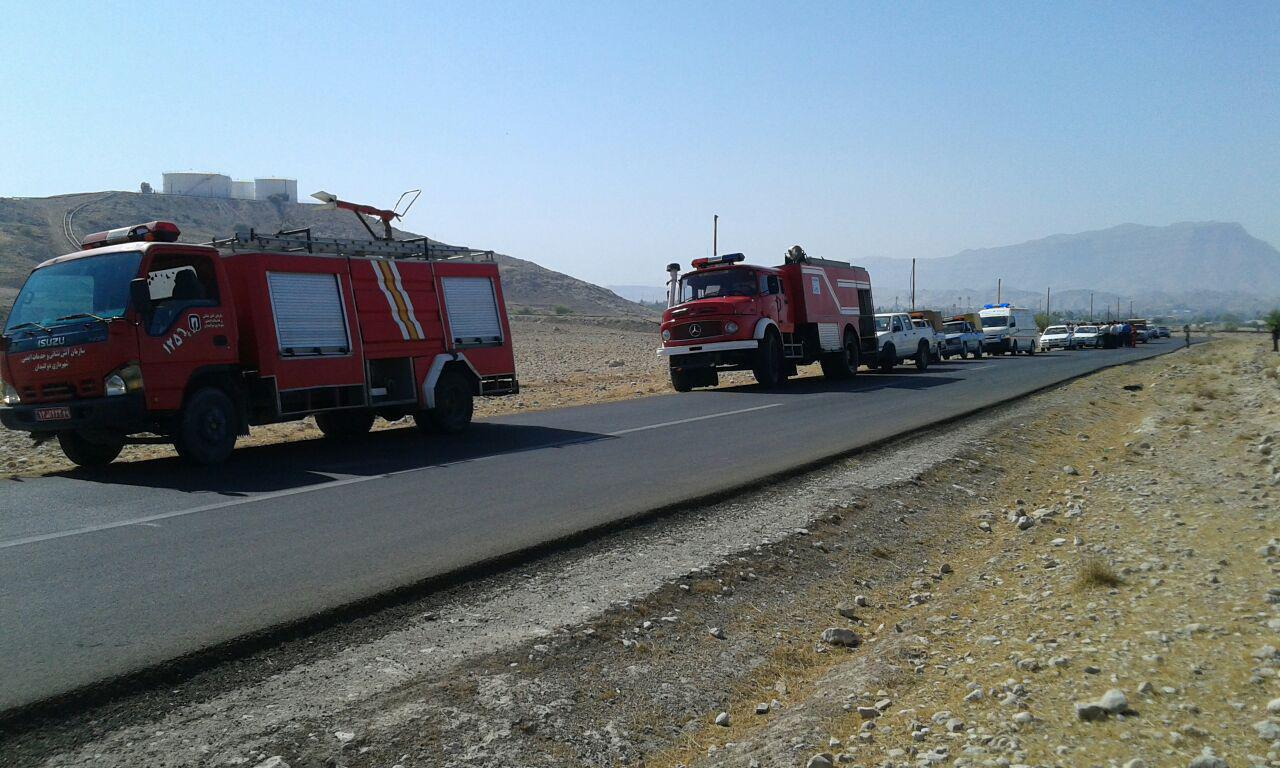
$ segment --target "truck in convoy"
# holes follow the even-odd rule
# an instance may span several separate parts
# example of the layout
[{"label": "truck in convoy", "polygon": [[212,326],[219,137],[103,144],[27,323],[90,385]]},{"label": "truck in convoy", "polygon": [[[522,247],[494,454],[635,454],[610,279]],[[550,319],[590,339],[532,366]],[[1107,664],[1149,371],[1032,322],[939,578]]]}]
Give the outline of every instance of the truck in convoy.
[{"label": "truck in convoy", "polygon": [[810,257],[797,245],[787,251],[783,264],[774,268],[744,264],[744,254],[736,253],[692,260],[692,270],[681,275],[679,264],[668,265],[668,307],[662,315],[660,356],[668,358],[672,387],[679,392],[718,384],[720,370],[750,370],[761,385],[772,388],[796,373],[796,366],[820,362],[824,375],[831,380],[853,377],[862,361],[872,361],[876,352],[871,285],[867,270],[844,262]]},{"label": "truck in convoy", "polygon": [[944,323],[944,358],[954,355],[962,358],[968,358],[971,354],[976,358],[981,358],[984,342],[984,335],[981,329],[981,318],[975,313],[955,315]]},{"label": "truck in convoy", "polygon": [[1032,310],[1012,306],[1009,302],[1000,304],[986,304],[979,313],[985,338],[984,346],[991,354],[1013,354],[1024,353],[1028,355],[1035,355],[1039,334]]},{"label": "truck in convoy", "polygon": [[875,315],[878,349],[876,364],[880,372],[889,372],[899,363],[906,360],[914,360],[917,369],[922,371],[926,370],[934,354],[935,339],[932,327],[922,318],[918,326],[908,312],[884,313]]},{"label": "truck in convoy", "polygon": [[384,217],[388,238],[345,240],[312,238],[308,229],[264,235],[249,231],[204,245],[180,244],[177,226],[161,221],[89,235],[80,251],[48,260],[34,269],[18,295],[0,339],[4,426],[44,439],[56,437],[68,458],[82,466],[112,462],[126,442],[172,441],[181,457],[200,465],[224,461],[251,426],[313,417],[325,436],[348,437],[368,432],[377,416],[391,421],[411,415],[422,430],[457,434],[471,422],[474,395],[507,395],[519,391],[498,269],[491,253],[418,240],[390,240],[390,212],[339,202],[337,206]]},{"label": "truck in convoy", "polygon": [[916,327],[925,327],[932,333],[932,342],[933,362],[941,362],[945,355],[945,335],[942,317],[940,313],[934,310],[914,310],[909,313]]}]

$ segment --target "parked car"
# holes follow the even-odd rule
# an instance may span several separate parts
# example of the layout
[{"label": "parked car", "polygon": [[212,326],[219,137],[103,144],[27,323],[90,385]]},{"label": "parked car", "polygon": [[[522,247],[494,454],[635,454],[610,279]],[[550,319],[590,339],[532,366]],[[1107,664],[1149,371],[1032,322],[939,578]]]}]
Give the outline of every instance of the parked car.
[{"label": "parked car", "polygon": [[1055,325],[1046,328],[1040,337],[1040,348],[1045,351],[1053,349],[1075,349],[1074,332],[1070,327],[1063,325]]},{"label": "parked car", "polygon": [[1102,345],[1100,329],[1098,326],[1086,325],[1081,325],[1074,328],[1074,340],[1076,348],[1097,348]]},{"label": "parked car", "polygon": [[931,325],[928,320],[919,318],[912,318],[912,324],[921,331],[922,335],[930,341],[930,350],[932,357],[932,361],[939,362],[943,359],[943,335],[937,332]]},{"label": "parked car", "polygon": [[943,355],[944,359],[954,355],[963,358],[967,358],[971,355],[979,359],[982,355],[984,334],[972,321],[963,319],[947,321],[944,326]]},{"label": "parked car", "polygon": [[875,315],[875,320],[878,349],[878,368],[884,372],[891,371],[898,363],[908,359],[914,360],[917,369],[922,371],[927,369],[932,354],[933,332],[930,327],[920,328],[913,324],[912,319],[907,313],[886,313]]},{"label": "parked car", "polygon": [[1161,338],[1169,338],[1171,333],[1170,329],[1166,326],[1157,326],[1158,336]]}]

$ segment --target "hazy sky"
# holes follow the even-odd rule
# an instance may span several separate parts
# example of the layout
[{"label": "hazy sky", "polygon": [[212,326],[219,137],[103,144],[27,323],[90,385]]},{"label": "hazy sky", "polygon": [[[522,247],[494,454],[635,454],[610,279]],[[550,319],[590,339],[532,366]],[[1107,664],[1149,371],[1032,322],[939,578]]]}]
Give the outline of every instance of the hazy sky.
[{"label": "hazy sky", "polygon": [[451,242],[490,247],[601,283],[661,283],[663,265],[710,253],[711,214],[721,214],[721,250],[741,250],[766,263],[797,242],[814,255],[926,257],[1129,222],[1163,224],[1183,220],[1240,220],[1254,235],[1280,245],[1280,3],[1093,4],[831,3],[334,3],[330,2],[9,3],[0,30],[0,195],[31,196],[158,185],[165,170],[219,171],[237,177],[296,176],[302,195],[321,188],[358,201],[390,205],[404,188],[425,188],[405,226]]}]

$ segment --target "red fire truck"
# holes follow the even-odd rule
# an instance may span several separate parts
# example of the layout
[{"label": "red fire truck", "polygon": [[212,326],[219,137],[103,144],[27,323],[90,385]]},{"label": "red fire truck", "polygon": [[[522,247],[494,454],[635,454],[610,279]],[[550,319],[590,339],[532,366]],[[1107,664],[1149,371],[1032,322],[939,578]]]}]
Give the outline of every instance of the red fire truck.
[{"label": "red fire truck", "polygon": [[866,270],[844,262],[810,257],[797,245],[787,251],[784,264],[775,268],[744,264],[744,254],[738,253],[692,260],[693,271],[679,275],[679,264],[668,265],[668,309],[664,312],[661,326],[662,346],[657,353],[669,359],[672,385],[678,392],[718,384],[718,370],[752,370],[760,385],[775,386],[796,373],[796,366],[820,361],[824,375],[832,380],[853,377],[862,362],[875,360],[876,338],[870,279]]},{"label": "red fire truck", "polygon": [[3,395],[0,419],[7,428],[31,432],[38,440],[56,436],[68,458],[80,465],[112,462],[126,442],[172,441],[182,457],[201,465],[223,461],[250,426],[312,417],[326,436],[353,436],[369,431],[376,415],[392,421],[411,415],[421,429],[457,434],[470,424],[474,396],[517,393],[510,332],[494,254],[440,244],[429,240],[392,240],[387,217],[387,237],[361,240],[315,239],[307,229],[264,235],[250,231],[204,245],[178,244],[179,228],[161,221],[90,235],[79,251],[39,264],[20,291],[0,340]]}]

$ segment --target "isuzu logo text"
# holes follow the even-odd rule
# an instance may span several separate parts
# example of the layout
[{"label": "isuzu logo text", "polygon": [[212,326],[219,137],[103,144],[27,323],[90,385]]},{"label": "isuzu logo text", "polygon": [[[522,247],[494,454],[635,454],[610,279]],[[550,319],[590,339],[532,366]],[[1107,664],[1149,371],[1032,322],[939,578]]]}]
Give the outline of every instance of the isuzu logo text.
[{"label": "isuzu logo text", "polygon": [[51,336],[37,340],[36,346],[39,348],[53,347],[62,345],[66,343],[66,336]]}]

